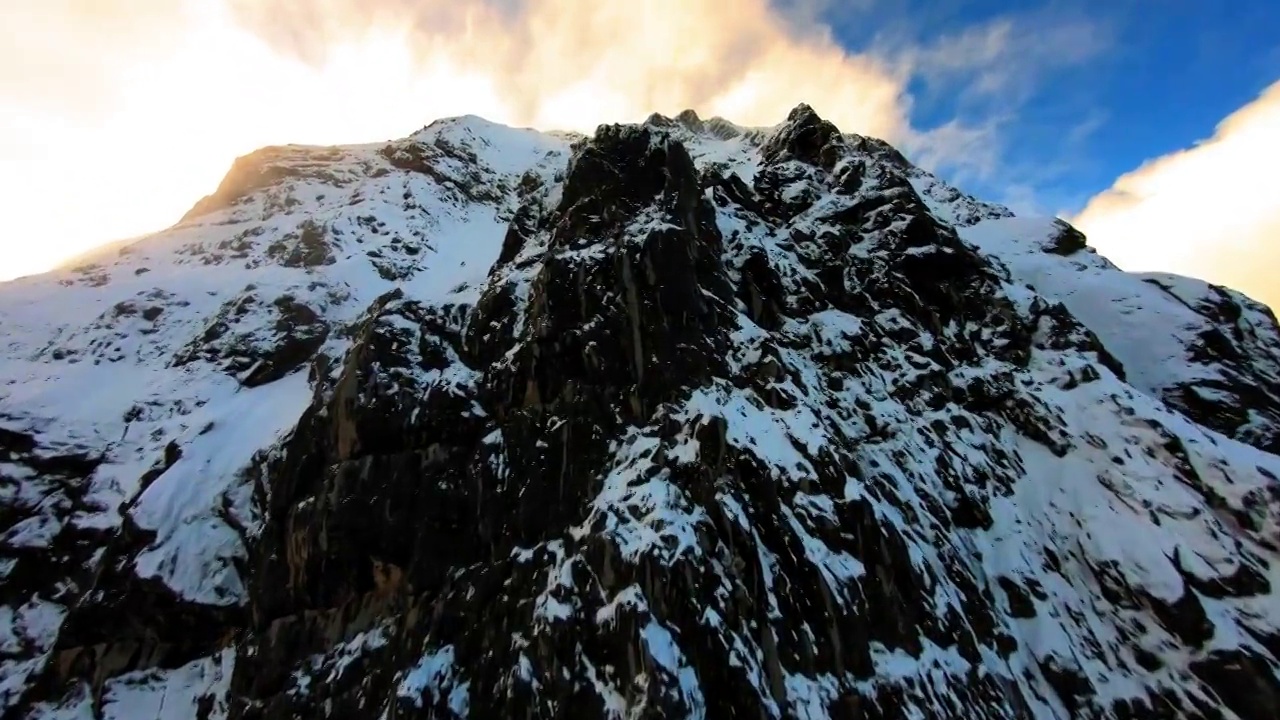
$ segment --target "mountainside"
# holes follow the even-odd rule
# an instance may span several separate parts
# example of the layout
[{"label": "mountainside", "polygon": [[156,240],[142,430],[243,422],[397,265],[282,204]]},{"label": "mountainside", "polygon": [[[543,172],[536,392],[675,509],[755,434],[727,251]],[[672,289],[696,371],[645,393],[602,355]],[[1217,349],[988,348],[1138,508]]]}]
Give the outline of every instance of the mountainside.
[{"label": "mountainside", "polygon": [[1062,220],[1023,217],[967,196],[913,165],[885,142],[841,132],[802,104],[775,128],[744,128],[692,114],[600,128],[592,137],[507,128],[471,116],[439,121],[403,140],[365,146],[266,148],[245,157],[177,226],[46,275],[0,284],[0,715],[27,718],[1043,718],[1280,718],[1280,329],[1271,311],[1236,292],[1187,278],[1119,271]]}]

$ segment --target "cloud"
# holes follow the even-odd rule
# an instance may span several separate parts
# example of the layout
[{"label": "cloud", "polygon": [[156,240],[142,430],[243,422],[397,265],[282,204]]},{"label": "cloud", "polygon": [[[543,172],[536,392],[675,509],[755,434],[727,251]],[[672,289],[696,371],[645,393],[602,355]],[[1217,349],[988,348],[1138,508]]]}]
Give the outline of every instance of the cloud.
[{"label": "cloud", "polygon": [[1069,145],[1078,145],[1088,140],[1110,120],[1110,113],[1100,108],[1093,108],[1079,120],[1068,128],[1064,135],[1064,142]]},{"label": "cloud", "polygon": [[898,136],[907,124],[900,80],[876,57],[845,52],[814,19],[815,1],[789,3],[785,15],[764,0],[742,0],[729,6],[718,0],[651,0],[641,3],[558,0],[459,3],[448,0],[321,0],[321,7],[295,0],[230,0],[240,23],[278,50],[321,67],[343,43],[398,29],[417,63],[427,66],[445,59],[489,79],[512,121],[543,127],[589,129],[604,121],[639,120],[654,111],[674,113],[691,106],[705,114],[722,114],[740,123],[770,125],[780,121],[791,107],[804,100],[845,128],[876,135]]},{"label": "cloud", "polygon": [[1125,269],[1168,271],[1208,279],[1240,290],[1276,308],[1280,306],[1280,195],[1276,190],[1275,172],[1280,165],[1280,81],[1263,91],[1258,99],[1233,112],[1219,124],[1213,137],[1190,148],[1152,160],[1117,179],[1110,189],[1092,198],[1072,222],[1087,234],[1092,245]]},{"label": "cloud", "polygon": [[796,104],[805,100],[844,129],[897,140],[910,135],[904,77],[875,56],[844,51],[818,19],[827,0],[789,0],[781,10],[766,0],[651,0],[641,3],[550,0],[46,0],[7,10],[0,55],[0,193],[15,211],[0,228],[0,277],[36,271],[103,241],[160,229],[216,185],[234,157],[266,144],[361,142],[402,136],[441,116],[471,113],[512,124],[587,130],[604,121],[638,121],[654,110],[672,114],[689,107],[747,124],[774,125]]},{"label": "cloud", "polygon": [[[136,0],[126,3],[91,0],[43,0],[30,3],[14,3],[5,8],[4,42],[0,44],[0,57],[4,62],[0,77],[0,97],[11,101],[19,98],[27,108],[66,111],[88,108],[101,109],[112,97],[112,82],[118,73],[148,54],[173,50],[177,40],[164,34],[164,29],[181,18],[181,6],[171,0]],[[67,17],[76,17],[77,23],[66,23]]]},{"label": "cloud", "polygon": [[880,38],[879,44],[896,63],[921,79],[927,91],[951,97],[960,85],[959,103],[980,104],[996,102],[1006,107],[1016,106],[1043,90],[1046,77],[1061,70],[1084,65],[1102,54],[1113,45],[1113,29],[1100,18],[1065,13],[1052,7],[996,17],[926,41],[913,37]]},{"label": "cloud", "polygon": [[953,182],[960,185],[987,180],[995,176],[1000,168],[1002,158],[1000,135],[1002,127],[1007,118],[995,116],[986,118],[979,124],[967,124],[956,118],[926,131],[910,131],[903,143],[912,161],[919,165],[944,174],[949,174]]},{"label": "cloud", "polygon": [[[906,26],[880,34],[872,47],[902,76],[912,79],[914,115],[936,119],[927,128],[908,128],[901,142],[908,157],[968,189],[993,196],[1007,193],[1011,185],[1020,186],[1016,200],[1019,207],[1039,206],[1026,190],[1039,185],[1046,166],[1060,164],[1061,157],[1038,157],[1021,167],[1008,165],[1008,147],[1021,144],[1020,154],[1047,146],[1041,142],[1029,142],[1020,133],[1036,131],[1037,121],[1026,116],[1025,109],[1032,106],[1040,110],[1066,101],[1059,92],[1049,93],[1064,73],[1086,67],[1103,56],[1114,45],[1114,29],[1106,18],[1092,17],[1052,6],[997,16],[975,24],[958,26],[933,37],[921,37],[919,26]],[[1061,155],[1084,140],[1100,123],[1096,112],[1079,121],[1066,139],[1053,145]]]}]

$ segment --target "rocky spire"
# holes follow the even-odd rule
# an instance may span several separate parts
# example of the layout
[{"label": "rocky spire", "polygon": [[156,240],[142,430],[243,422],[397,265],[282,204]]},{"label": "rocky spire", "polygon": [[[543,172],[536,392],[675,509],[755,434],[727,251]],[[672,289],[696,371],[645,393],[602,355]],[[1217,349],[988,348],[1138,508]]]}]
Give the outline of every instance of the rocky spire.
[{"label": "rocky spire", "polygon": [[844,140],[839,130],[831,123],[823,119],[808,105],[801,103],[791,110],[785,122],[776,128],[763,145],[761,153],[766,161],[775,162],[791,159],[831,169],[834,163],[835,146],[844,145]]}]

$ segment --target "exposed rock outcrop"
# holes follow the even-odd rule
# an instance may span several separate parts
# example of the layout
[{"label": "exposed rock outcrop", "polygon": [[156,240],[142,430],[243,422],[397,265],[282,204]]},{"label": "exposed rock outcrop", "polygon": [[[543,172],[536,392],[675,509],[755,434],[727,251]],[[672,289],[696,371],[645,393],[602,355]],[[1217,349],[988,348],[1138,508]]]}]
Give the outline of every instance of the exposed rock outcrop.
[{"label": "exposed rock outcrop", "polygon": [[[369,171],[354,193],[252,233],[279,186],[202,210],[199,231],[218,234],[261,285],[204,298],[176,287],[146,301],[104,265],[115,312],[9,352],[92,374],[82,335],[151,327],[156,351],[121,349],[111,362],[195,394],[130,398],[118,424],[86,423],[45,393],[0,395],[0,438],[3,622],[0,649],[0,706],[16,717],[385,718],[433,717],[1270,718],[1280,713],[1280,608],[1271,578],[1280,543],[1279,394],[1263,388],[1207,408],[1184,397],[1265,379],[1280,355],[1275,317],[1237,294],[1122,273],[1091,252],[1078,232],[1060,221],[1024,219],[951,189],[878,140],[847,134],[801,105],[777,128],[747,129],[692,114],[600,128],[591,138],[533,136],[466,118],[434,124],[410,139],[368,152]],[[1122,343],[1123,326],[1063,278],[1142,297],[1137,313],[1177,312],[1210,325],[1188,342],[1185,323],[1170,325],[1174,343],[1207,374],[1161,385],[1151,347]],[[411,221],[434,250],[425,260],[403,250]],[[54,445],[53,413],[64,412],[78,444]],[[300,221],[324,233],[298,246]]]}]

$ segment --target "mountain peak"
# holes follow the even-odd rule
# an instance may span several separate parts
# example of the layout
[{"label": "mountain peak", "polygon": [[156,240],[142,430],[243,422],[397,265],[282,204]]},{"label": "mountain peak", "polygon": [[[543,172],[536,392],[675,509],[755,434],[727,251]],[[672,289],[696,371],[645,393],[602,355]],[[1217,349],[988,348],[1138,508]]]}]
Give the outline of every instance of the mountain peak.
[{"label": "mountain peak", "polygon": [[817,124],[823,121],[812,108],[809,104],[803,102],[798,104],[788,113],[786,122],[790,124]]},{"label": "mountain peak", "polygon": [[688,126],[699,127],[702,125],[702,121],[696,111],[691,108],[683,111],[677,115],[675,119],[682,124]]},{"label": "mountain peak", "polygon": [[821,118],[809,105],[801,103],[790,111],[785,122],[775,128],[763,145],[762,154],[766,160],[773,162],[792,159],[832,169],[839,146],[845,145],[844,138],[835,125]]},{"label": "mountain peak", "polygon": [[912,165],[886,142],[845,133],[800,104],[776,128],[750,129],[688,111],[579,135],[511,128],[470,116],[437,121],[407,138],[359,146],[268,148],[239,159],[223,184],[175,227],[68,269],[0,288],[0,713],[21,718],[254,718],[671,717],[1272,718],[1280,714],[1280,612],[1273,577],[1280,550],[1280,328],[1269,310],[1227,289],[1181,277],[1125,273],[1099,256],[1069,224],[984,203]]}]

